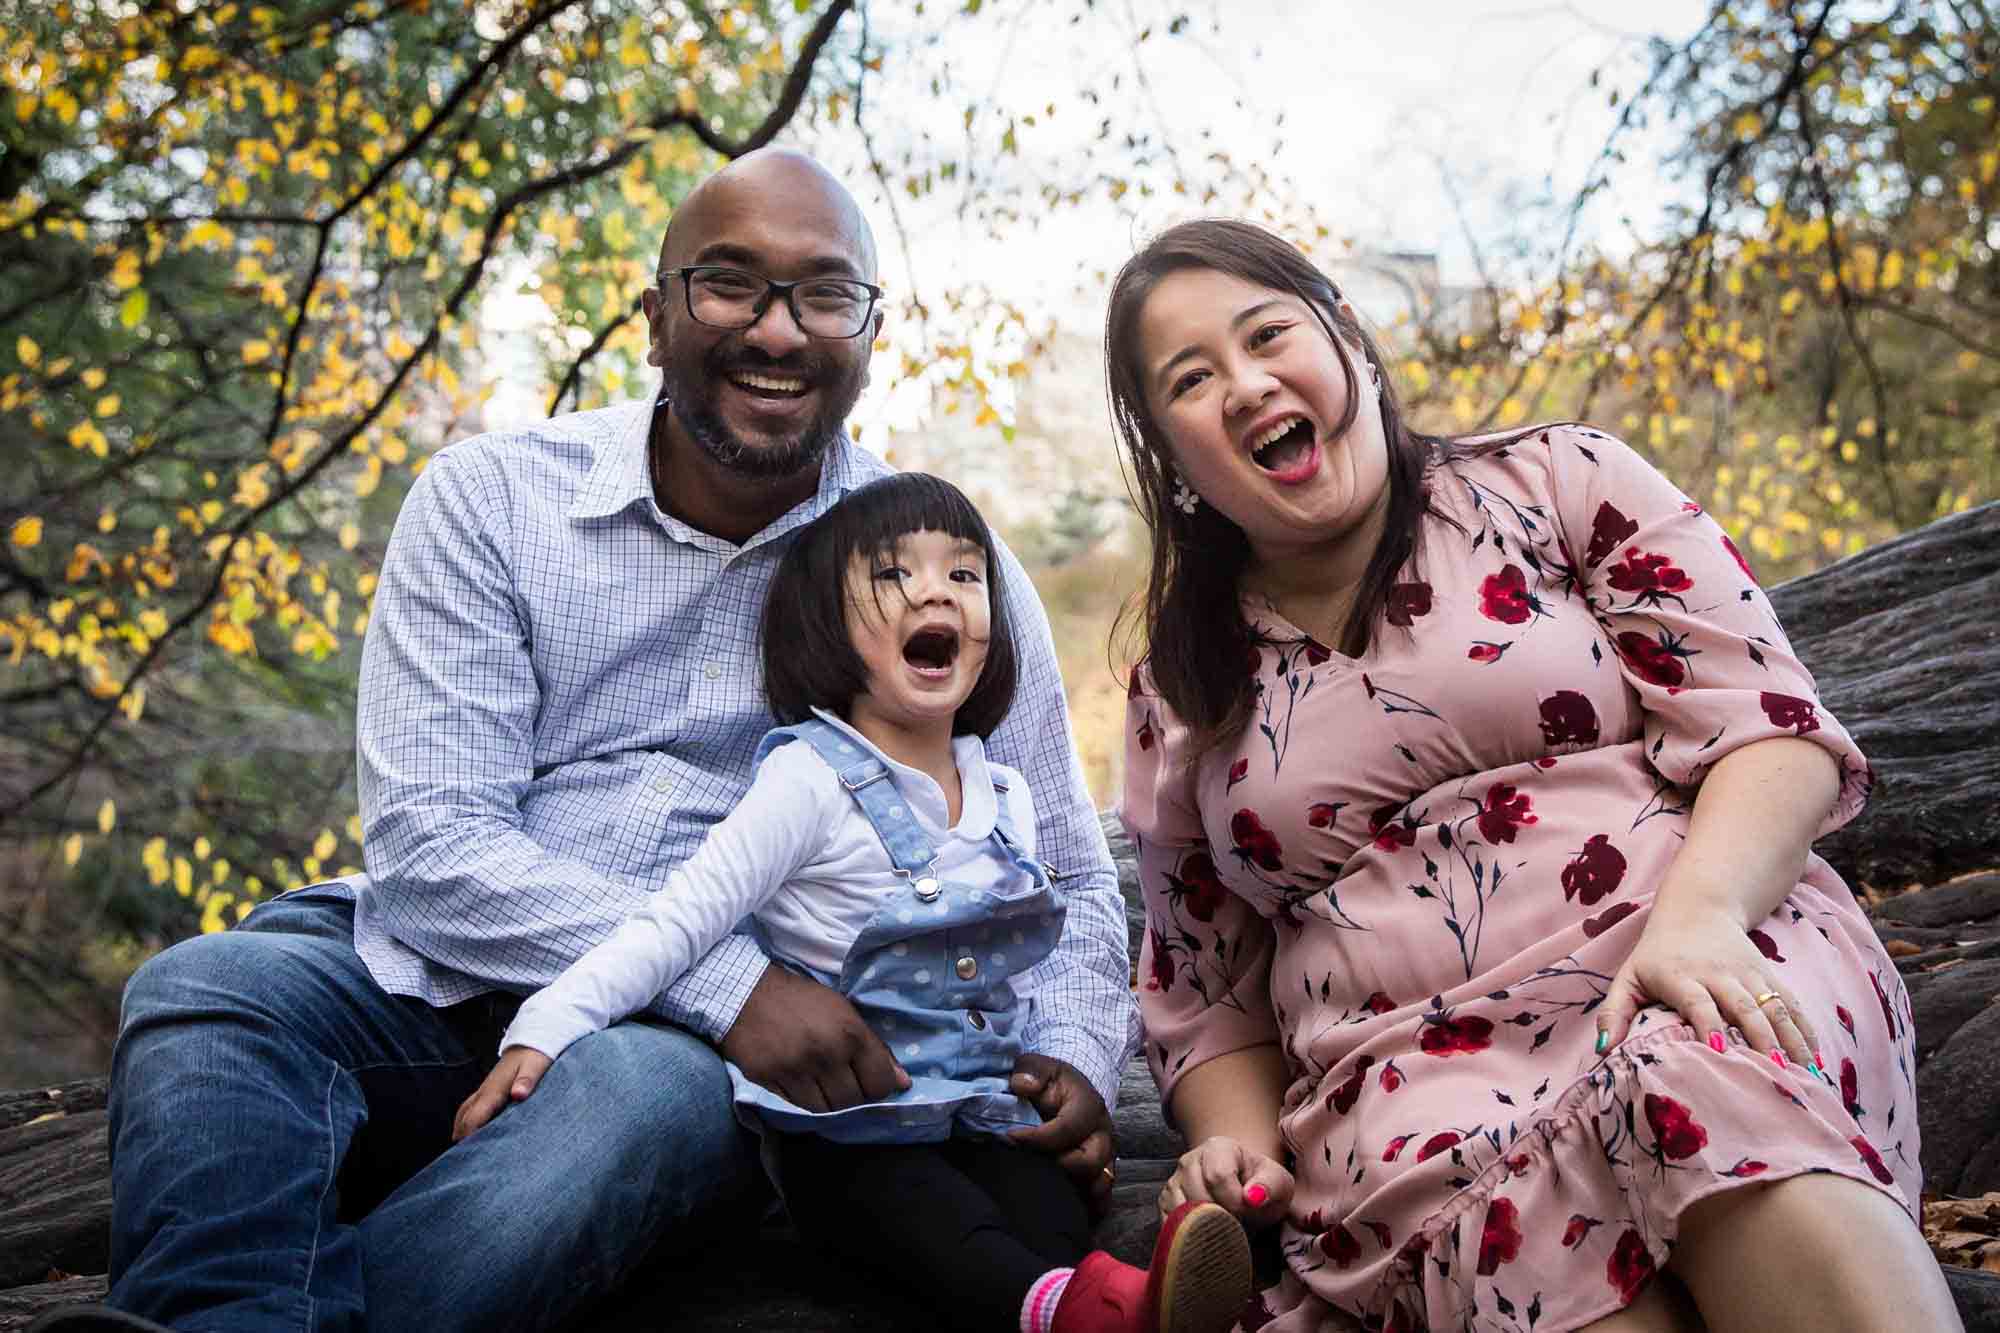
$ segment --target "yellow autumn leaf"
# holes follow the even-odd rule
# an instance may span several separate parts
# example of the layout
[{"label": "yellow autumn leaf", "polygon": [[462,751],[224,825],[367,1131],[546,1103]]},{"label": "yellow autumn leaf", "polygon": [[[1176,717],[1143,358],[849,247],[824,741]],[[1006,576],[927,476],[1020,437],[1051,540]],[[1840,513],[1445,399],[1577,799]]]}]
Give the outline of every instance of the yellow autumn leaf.
[{"label": "yellow autumn leaf", "polygon": [[135,288],[127,294],[120,306],[120,322],[127,329],[135,327],[146,317],[149,306],[149,298],[144,288]]},{"label": "yellow autumn leaf", "polygon": [[98,416],[107,418],[116,414],[120,408],[122,400],[120,395],[114,393],[105,396],[98,401],[95,409]]},{"label": "yellow autumn leaf", "polygon": [[353,522],[343,523],[339,530],[338,535],[339,544],[343,550],[352,551],[358,543],[360,536],[359,528]]},{"label": "yellow autumn leaf", "polygon": [[93,391],[103,386],[107,378],[106,372],[100,368],[92,367],[81,372],[80,378],[85,388]]},{"label": "yellow autumn leaf", "polygon": [[34,340],[25,335],[17,337],[16,349],[17,357],[23,365],[32,368],[40,363],[40,348]]},{"label": "yellow autumn leaf", "polygon": [[313,856],[320,861],[330,858],[337,849],[338,841],[336,834],[329,829],[323,828],[316,837],[312,847]]},{"label": "yellow autumn leaf", "polygon": [[63,842],[63,858],[66,866],[74,867],[79,860],[82,848],[82,839],[80,834],[71,834]]},{"label": "yellow autumn leaf", "polygon": [[97,826],[101,834],[109,835],[115,826],[116,818],[116,809],[114,801],[106,798],[101,804],[97,814]]},{"label": "yellow autumn leaf", "polygon": [[37,516],[29,515],[16,520],[11,529],[10,538],[13,545],[26,549],[39,545],[43,531],[43,520]]},{"label": "yellow autumn leaf", "polygon": [[145,706],[145,688],[143,684],[137,684],[130,687],[119,702],[118,708],[130,722],[135,723],[139,721]]},{"label": "yellow autumn leaf", "polygon": [[241,354],[243,362],[247,365],[255,365],[268,359],[272,351],[270,343],[262,339],[253,339],[242,345]]},{"label": "yellow autumn leaf", "polygon": [[208,860],[212,849],[210,841],[204,836],[198,836],[193,847],[194,856],[199,860]]}]

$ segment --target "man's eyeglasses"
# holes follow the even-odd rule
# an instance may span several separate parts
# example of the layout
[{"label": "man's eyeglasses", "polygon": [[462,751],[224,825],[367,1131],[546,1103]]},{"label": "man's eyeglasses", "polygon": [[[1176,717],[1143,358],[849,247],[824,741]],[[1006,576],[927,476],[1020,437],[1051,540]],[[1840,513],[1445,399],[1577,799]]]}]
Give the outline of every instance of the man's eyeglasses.
[{"label": "man's eyeglasses", "polygon": [[683,281],[688,312],[699,323],[720,329],[739,330],[753,326],[766,312],[775,296],[783,298],[797,327],[809,335],[833,339],[853,338],[865,329],[882,289],[872,284],[846,278],[812,278],[782,283],[736,268],[714,265],[696,265],[662,271],[658,276],[663,288],[669,278],[678,277]]}]

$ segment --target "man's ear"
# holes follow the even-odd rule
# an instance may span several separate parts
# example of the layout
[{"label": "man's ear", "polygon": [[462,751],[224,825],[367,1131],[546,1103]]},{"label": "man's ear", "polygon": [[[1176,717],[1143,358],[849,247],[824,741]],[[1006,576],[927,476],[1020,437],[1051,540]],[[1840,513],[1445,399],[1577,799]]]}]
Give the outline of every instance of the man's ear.
[{"label": "man's ear", "polygon": [[668,342],[667,319],[667,305],[664,292],[660,288],[649,287],[642,292],[641,299],[642,310],[648,326],[648,346],[645,358],[647,364],[656,368],[664,366]]},{"label": "man's ear", "polygon": [[874,353],[873,342],[880,336],[884,323],[884,314],[878,307],[873,316],[873,327],[868,334],[870,344],[863,368],[862,388],[866,388],[871,381],[872,366]]}]

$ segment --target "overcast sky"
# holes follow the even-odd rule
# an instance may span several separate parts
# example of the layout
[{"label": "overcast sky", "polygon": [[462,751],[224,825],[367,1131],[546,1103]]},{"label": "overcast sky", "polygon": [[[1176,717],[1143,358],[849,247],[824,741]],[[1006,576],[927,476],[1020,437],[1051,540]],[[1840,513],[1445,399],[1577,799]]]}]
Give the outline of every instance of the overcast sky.
[{"label": "overcast sky", "polygon": [[[1055,21],[1075,0],[990,0],[976,20],[937,18],[958,8],[954,0],[933,0],[922,17],[907,0],[873,5],[871,40],[892,54],[868,88],[867,123],[898,187],[893,211],[851,132],[816,135],[811,142],[852,183],[884,244],[884,278],[894,289],[933,295],[950,284],[977,282],[1065,326],[1088,332],[1101,317],[1100,272],[1113,270],[1148,233],[1205,210],[1184,197],[1094,194],[1082,207],[1032,213],[998,237],[959,211],[960,193],[947,189],[920,201],[900,191],[902,151],[968,157],[1004,184],[1075,183],[1079,149],[1108,121],[1116,138],[1139,131],[1171,146],[1184,173],[1201,176],[1207,153],[1218,146],[1240,166],[1261,165],[1278,184],[1267,201],[1302,208],[1357,248],[1436,252],[1447,283],[1474,280],[1471,235],[1495,259],[1522,233],[1548,235],[1551,216],[1519,205],[1570,196],[1594,160],[1616,113],[1605,102],[1612,85],[1631,90],[1644,77],[1647,38],[1683,39],[1703,18],[1706,0],[1563,4],[1509,0],[1096,0],[1075,24]],[[1596,240],[1616,249],[1622,212],[1644,226],[1657,218],[1668,189],[1637,139],[1638,155],[1588,221]],[[928,393],[885,399],[881,377],[858,415],[909,423]],[[533,394],[511,385],[489,407],[489,425],[540,414]],[[1010,117],[1016,121],[1017,154],[1000,156],[998,140]],[[928,126],[936,147],[917,142],[918,126]],[[965,107],[977,109],[972,130],[961,128]]]}]

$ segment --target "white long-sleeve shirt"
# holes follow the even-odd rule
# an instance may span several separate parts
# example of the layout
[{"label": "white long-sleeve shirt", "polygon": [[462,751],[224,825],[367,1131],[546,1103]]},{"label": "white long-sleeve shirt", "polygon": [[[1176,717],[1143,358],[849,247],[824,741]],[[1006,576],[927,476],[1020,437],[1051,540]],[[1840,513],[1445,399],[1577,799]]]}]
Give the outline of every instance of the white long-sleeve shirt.
[{"label": "white long-sleeve shirt", "polygon": [[[695,854],[673,871],[667,885],[547,987],[526,1000],[501,1044],[527,1046],[555,1059],[570,1043],[642,1009],[745,918],[754,915],[775,955],[824,975],[838,975],[852,943],[900,882],[881,839],[831,767],[807,744],[794,742],[777,748],[760,764],[744,800],[708,834]],[[992,835],[1001,798],[993,778],[999,774],[1019,852],[1033,856],[1034,807],[1026,782],[1015,771],[989,762],[978,736],[960,736],[952,742],[962,790],[960,818],[950,825],[945,793],[930,775],[894,761],[833,714],[817,713],[886,764],[894,787],[937,850],[936,877],[979,888],[994,888],[1019,869],[1001,855]]]}]

